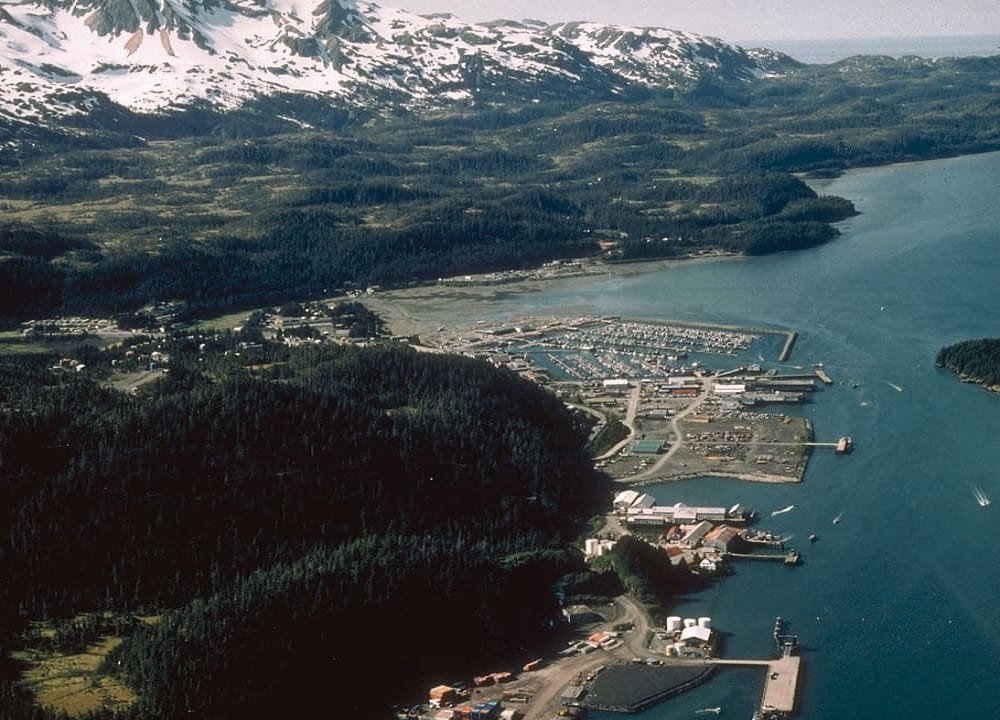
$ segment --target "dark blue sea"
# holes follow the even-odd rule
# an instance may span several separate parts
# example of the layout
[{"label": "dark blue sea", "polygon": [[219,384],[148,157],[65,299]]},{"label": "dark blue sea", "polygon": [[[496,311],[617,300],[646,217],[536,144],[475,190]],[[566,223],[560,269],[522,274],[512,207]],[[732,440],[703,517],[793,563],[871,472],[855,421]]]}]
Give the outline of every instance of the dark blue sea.
[{"label": "dark blue sea", "polygon": [[[803,409],[821,440],[852,435],[857,449],[850,457],[816,450],[801,485],[767,485],[706,478],[655,486],[652,490],[662,503],[750,504],[762,514],[761,527],[788,535],[805,556],[799,567],[747,562],[712,589],[680,601],[677,614],[709,617],[726,636],[726,656],[767,658],[773,650],[770,634],[775,615],[787,618],[802,644],[805,671],[799,697],[801,716],[813,720],[957,719],[997,720],[1000,710],[1000,396],[961,382],[932,363],[939,348],[962,339],[1000,336],[1000,153],[858,171],[815,186],[820,192],[850,198],[862,214],[841,224],[842,237],[816,249],[767,257],[664,264],[645,273],[566,280],[534,293],[512,295],[492,311],[498,316],[550,313],[615,315],[795,329],[801,334],[788,364],[806,367],[821,361],[835,381]],[[640,714],[636,720],[693,718],[697,709],[721,706],[725,717],[749,719],[759,699],[764,677],[760,670],[726,670],[705,686]],[[996,501],[981,508],[973,493],[977,485]],[[795,504],[795,510],[771,518],[770,511]]]},{"label": "dark blue sea", "polygon": [[799,61],[809,64],[823,64],[832,63],[854,55],[885,55],[896,57],[911,55],[929,58],[974,56],[984,56],[1000,54],[1000,34],[988,35],[870,38],[850,39],[820,39],[739,41],[735,43],[743,47],[767,47],[787,54]]}]

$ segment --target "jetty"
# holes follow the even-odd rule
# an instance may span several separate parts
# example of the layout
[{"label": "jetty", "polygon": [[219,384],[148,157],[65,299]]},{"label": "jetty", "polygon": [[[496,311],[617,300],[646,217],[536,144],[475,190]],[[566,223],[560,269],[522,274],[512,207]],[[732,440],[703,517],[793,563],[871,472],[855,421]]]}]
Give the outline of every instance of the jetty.
[{"label": "jetty", "polygon": [[790,356],[795,343],[797,339],[797,332],[793,331],[789,331],[786,337],[786,340],[782,349],[777,358],[778,362],[785,362]]},{"label": "jetty", "polygon": [[819,378],[823,383],[828,385],[833,384],[832,378],[827,374],[823,368],[814,368],[814,372],[817,378]]}]

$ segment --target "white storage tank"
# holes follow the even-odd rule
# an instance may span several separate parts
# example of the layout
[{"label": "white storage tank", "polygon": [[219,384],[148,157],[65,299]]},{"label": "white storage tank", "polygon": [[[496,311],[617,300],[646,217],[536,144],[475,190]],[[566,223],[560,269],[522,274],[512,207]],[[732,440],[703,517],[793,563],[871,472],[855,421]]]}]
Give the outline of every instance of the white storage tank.
[{"label": "white storage tank", "polygon": [[706,616],[698,618],[698,625],[702,628],[707,629],[711,629],[711,618]]},{"label": "white storage tank", "polygon": [[693,627],[697,625],[697,620],[693,618],[685,618],[683,621],[684,628],[688,628]]},{"label": "white storage tank", "polygon": [[679,616],[671,616],[667,618],[666,624],[666,628],[668,632],[675,632],[679,631],[682,627],[682,618]]}]

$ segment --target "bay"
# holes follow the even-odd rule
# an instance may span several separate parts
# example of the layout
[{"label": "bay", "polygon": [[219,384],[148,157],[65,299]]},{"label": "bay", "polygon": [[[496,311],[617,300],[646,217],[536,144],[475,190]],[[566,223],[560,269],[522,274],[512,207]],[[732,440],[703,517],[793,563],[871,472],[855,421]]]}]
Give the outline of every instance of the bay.
[{"label": "bay", "polygon": [[[726,637],[726,657],[768,657],[774,651],[770,633],[775,615],[787,618],[802,644],[805,671],[798,698],[803,716],[816,720],[851,718],[1000,718],[1000,565],[993,554],[1000,502],[984,509],[974,500],[974,485],[1000,501],[1000,396],[960,382],[932,364],[938,348],[962,339],[1000,335],[997,270],[1000,265],[1000,236],[994,211],[1000,187],[1000,153],[856,171],[815,186],[819,192],[851,198],[862,214],[841,224],[842,237],[820,248],[766,257],[665,264],[646,273],[564,280],[536,292],[512,294],[490,311],[497,317],[536,314],[615,315],[795,329],[801,333],[789,363],[804,366],[820,361],[836,382],[803,409],[821,439],[851,434],[858,449],[847,457],[816,451],[802,484],[774,486],[704,478],[654,486],[651,490],[662,503],[749,504],[761,511],[763,528],[793,536],[791,544],[804,551],[804,563],[795,569],[767,563],[739,565],[735,574],[704,593],[682,599],[675,611],[683,616],[709,616]],[[726,670],[705,686],[639,714],[640,720],[692,717],[698,708],[722,706],[726,715],[749,718],[758,703],[764,677],[756,670]],[[770,511],[793,504],[796,510],[771,518]],[[811,545],[805,538],[813,531],[820,537]]]},{"label": "bay", "polygon": [[791,39],[736,41],[743,47],[765,47],[782,52],[805,64],[825,64],[837,62],[846,58],[859,55],[876,55],[896,57],[913,56],[928,58],[983,56],[996,55],[1000,50],[1000,35],[994,34],[959,36],[885,37],[851,38]]}]

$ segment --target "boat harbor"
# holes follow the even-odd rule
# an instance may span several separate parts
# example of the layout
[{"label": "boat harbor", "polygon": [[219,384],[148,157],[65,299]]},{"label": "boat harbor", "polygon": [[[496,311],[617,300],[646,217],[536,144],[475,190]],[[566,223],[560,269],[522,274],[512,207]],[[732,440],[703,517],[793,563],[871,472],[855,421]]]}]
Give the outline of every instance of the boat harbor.
[{"label": "boat harbor", "polygon": [[609,666],[594,680],[582,705],[589,709],[613,712],[632,713],[640,711],[700,685],[708,680],[716,670],[716,664],[710,661],[679,661],[666,664],[629,663]]},{"label": "boat harbor", "polygon": [[773,635],[779,657],[771,659],[739,659],[706,657],[690,658],[653,656],[646,658],[635,658],[632,662],[609,665],[593,678],[592,682],[574,695],[574,703],[583,708],[613,712],[634,713],[698,686],[711,678],[716,670],[727,667],[758,667],[764,669],[765,677],[758,708],[752,720],[776,720],[787,717],[795,711],[801,667],[801,657],[796,654],[798,646],[797,637],[788,633],[786,621],[779,617],[775,620]]}]

